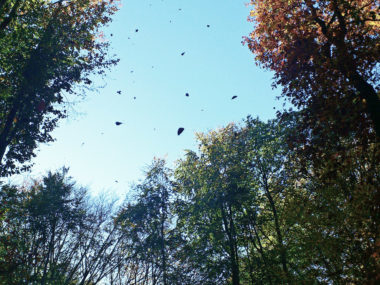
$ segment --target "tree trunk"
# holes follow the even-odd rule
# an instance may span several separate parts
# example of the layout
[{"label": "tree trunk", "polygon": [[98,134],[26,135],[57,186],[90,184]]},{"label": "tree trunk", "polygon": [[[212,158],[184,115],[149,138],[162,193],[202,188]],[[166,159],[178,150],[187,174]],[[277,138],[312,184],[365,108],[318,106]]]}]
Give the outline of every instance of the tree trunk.
[{"label": "tree trunk", "polygon": [[167,282],[167,271],[166,266],[167,268],[166,261],[165,243],[164,236],[164,221],[161,221],[161,249],[162,267],[163,281],[163,285],[168,285]]},{"label": "tree trunk", "polygon": [[337,61],[338,68],[343,75],[348,78],[350,82],[359,93],[359,97],[366,100],[366,106],[367,112],[373,123],[376,135],[380,138],[380,99],[373,86],[366,81],[358,72],[355,60],[349,52],[345,40],[347,33],[347,26],[343,15],[339,8],[337,1],[333,1],[334,12],[337,16],[340,30],[334,37],[328,29],[328,25],[323,20],[318,17],[316,7],[315,9],[310,1],[306,1],[307,5],[312,12],[312,14],[315,20],[321,28],[323,33],[331,44],[335,45],[337,47],[338,55],[338,63]]},{"label": "tree trunk", "polygon": [[13,107],[9,113],[7,117],[6,121],[2,130],[0,134],[0,165],[2,165],[2,161],[6,151],[6,149],[8,145],[10,140],[9,137],[9,133],[10,133],[13,121],[15,119],[17,111],[17,107],[16,109],[17,104],[14,104]]},{"label": "tree trunk", "polygon": [[[23,82],[21,83],[21,87],[15,96],[13,101],[12,106],[7,116],[4,124],[0,130],[0,166],[2,165],[2,161],[5,155],[7,147],[12,140],[14,136],[14,131],[12,132],[12,125],[14,121],[18,114],[22,113],[24,106],[28,105],[36,95],[38,89],[36,86],[32,91],[29,86],[32,85],[28,82],[34,79],[32,78],[28,78],[25,74],[27,70],[32,69],[30,67],[35,65],[35,62],[40,62],[40,54],[44,53],[41,46],[41,43],[48,42],[52,36],[54,31],[53,21],[61,9],[59,6],[54,12],[51,19],[48,24],[40,41],[37,46],[36,50],[32,51],[31,55],[29,59],[23,72],[24,74]],[[41,89],[45,82],[41,82],[40,87]],[[19,5],[19,0],[15,5]]]},{"label": "tree trunk", "polygon": [[280,228],[277,210],[272,196],[269,190],[269,187],[267,182],[267,178],[265,173],[263,173],[263,177],[264,189],[269,202],[273,213],[275,225],[275,229],[277,236],[277,241],[279,245],[280,249],[280,258],[283,270],[285,273],[288,278],[289,276],[289,272],[287,266],[286,250],[283,243],[283,239],[282,234]]},{"label": "tree trunk", "polygon": [[255,235],[257,240],[258,246],[256,244],[255,239],[252,235],[250,231],[251,230],[248,230],[251,241],[255,248],[260,254],[263,261],[265,267],[265,271],[270,285],[274,284],[272,282],[270,270],[267,259],[265,255],[264,251],[260,238],[259,234],[256,228],[256,223],[252,217],[253,216],[250,212],[252,211],[249,211],[249,219],[251,223]]},{"label": "tree trunk", "polygon": [[239,271],[238,256],[236,242],[234,233],[235,231],[236,230],[232,229],[234,226],[232,222],[232,217],[229,218],[230,222],[228,222],[226,213],[224,208],[222,204],[221,206],[221,210],[224,227],[228,237],[228,243],[230,259],[231,268],[232,280],[232,285],[240,285],[240,279],[239,275],[240,275]]},{"label": "tree trunk", "polygon": [[359,93],[360,98],[366,100],[366,106],[367,112],[373,122],[375,131],[378,138],[380,135],[380,99],[372,85],[365,81],[357,72],[352,73],[354,74],[349,74],[349,79],[354,87]]}]

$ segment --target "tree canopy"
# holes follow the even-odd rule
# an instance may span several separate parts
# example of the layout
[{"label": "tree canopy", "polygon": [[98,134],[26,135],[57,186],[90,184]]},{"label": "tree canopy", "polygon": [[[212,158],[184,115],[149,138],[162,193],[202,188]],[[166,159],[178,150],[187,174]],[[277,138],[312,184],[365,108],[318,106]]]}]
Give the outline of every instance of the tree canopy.
[{"label": "tree canopy", "polygon": [[9,17],[15,18],[1,30],[0,47],[0,172],[2,176],[25,170],[30,166],[27,162],[35,155],[34,151],[39,143],[52,141],[51,132],[57,125],[59,120],[67,116],[65,105],[73,95],[83,96],[84,89],[78,87],[91,85],[90,75],[96,72],[102,74],[105,69],[116,63],[117,59],[108,59],[107,54],[108,43],[99,39],[99,29],[111,20],[110,16],[117,10],[114,1],[90,1],[86,0],[70,1],[26,1],[22,5],[17,1],[2,1],[3,9],[7,8],[11,3],[15,2],[12,9],[17,5],[21,5],[16,14],[12,12],[4,12],[3,22]]},{"label": "tree canopy", "polygon": [[[379,87],[378,83],[379,29],[378,2],[373,0],[250,0],[254,7],[249,18],[254,24],[254,30],[245,41],[261,65],[275,72],[275,86],[282,86],[283,95],[298,109],[279,112],[277,118],[265,121],[249,116],[239,124],[231,123],[224,127],[196,135],[198,149],[188,150],[170,169],[164,159],[154,159],[145,172],[144,179],[133,185],[124,202],[119,206],[104,199],[95,199],[89,195],[87,189],[76,185],[65,168],[19,185],[0,183],[0,284],[91,285],[99,284],[122,285],[166,285],[171,284],[194,285],[303,284],[378,284],[380,280],[380,208]],[[27,170],[38,144],[53,140],[51,133],[61,119],[67,116],[67,103],[91,84],[91,74],[101,74],[118,61],[108,56],[108,43],[101,38],[100,28],[107,24],[116,10],[115,1],[99,0],[54,1],[42,0],[0,0],[0,178]],[[119,126],[124,122],[116,121],[114,125]],[[180,127],[177,136],[185,130]]]},{"label": "tree canopy", "polygon": [[34,181],[29,186],[19,187],[4,185],[0,192],[0,216],[2,231],[0,238],[0,284],[20,284],[21,280],[46,284],[60,284],[69,280],[74,284],[105,282],[112,284],[211,284],[278,284],[282,282],[297,284],[365,283],[378,281],[379,256],[378,251],[379,230],[377,223],[379,216],[379,162],[376,150],[361,152],[347,142],[346,157],[316,165],[312,162],[303,164],[304,159],[286,143],[296,125],[297,115],[290,120],[278,119],[265,122],[249,117],[241,125],[231,124],[216,131],[198,135],[198,151],[188,150],[171,171],[162,159],[155,159],[146,171],[144,180],[135,185],[132,192],[121,207],[112,211],[109,205],[90,202],[83,189],[77,188],[66,178],[66,172],[50,173],[40,181]]},{"label": "tree canopy", "polygon": [[245,40],[258,62],[265,67],[275,72],[275,85],[283,86],[283,93],[297,108],[306,108],[307,112],[304,119],[314,128],[332,118],[341,126],[334,131],[341,132],[355,131],[361,133],[368,132],[368,128],[373,129],[380,137],[380,126],[379,71],[378,67],[379,53],[379,38],[380,20],[378,12],[378,2],[374,0],[322,0],[293,1],[273,0],[251,0],[252,10],[249,19],[254,23],[254,30]]},{"label": "tree canopy", "polygon": [[121,237],[117,233],[117,229],[112,220],[113,208],[112,203],[90,199],[84,188],[77,187],[67,175],[67,169],[54,173],[49,173],[40,181],[30,181],[30,185],[20,188],[8,185],[3,186],[0,192],[0,230],[0,284],[97,284],[118,266],[120,258],[116,249]]}]

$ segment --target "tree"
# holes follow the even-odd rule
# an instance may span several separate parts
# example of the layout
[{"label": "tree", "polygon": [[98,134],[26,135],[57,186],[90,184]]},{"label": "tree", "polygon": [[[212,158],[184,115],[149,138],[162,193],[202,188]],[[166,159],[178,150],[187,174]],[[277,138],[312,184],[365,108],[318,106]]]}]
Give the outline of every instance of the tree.
[{"label": "tree", "polygon": [[236,150],[239,142],[235,139],[233,134],[238,131],[236,127],[232,125],[218,132],[213,132],[206,136],[199,136],[201,154],[199,155],[191,151],[186,154],[186,158],[181,161],[176,171],[176,178],[179,185],[178,189],[183,200],[179,213],[179,224],[184,232],[184,238],[195,251],[196,258],[193,262],[198,262],[197,266],[203,269],[199,273],[209,283],[227,284],[226,280],[231,279],[234,285],[241,284],[241,278],[239,262],[240,257],[238,247],[239,226],[237,221],[238,209],[241,203],[241,197],[246,197],[244,189],[246,174],[235,161],[242,161],[241,153]]},{"label": "tree", "polygon": [[291,165],[295,190],[288,200],[285,211],[289,221],[295,221],[293,247],[297,249],[301,267],[304,274],[313,278],[335,283],[374,284],[378,282],[379,259],[379,229],[377,225],[380,215],[378,204],[380,198],[379,163],[379,153],[378,146],[374,143],[364,148],[354,139],[350,138],[332,145],[322,153],[318,164],[311,161],[305,164],[306,158],[299,152],[293,152],[291,158]]},{"label": "tree", "polygon": [[286,225],[286,216],[283,211],[287,196],[292,194],[288,171],[292,169],[284,167],[288,157],[285,136],[288,125],[272,121],[265,123],[249,117],[242,128],[231,124],[222,129],[199,136],[199,154],[189,150],[185,159],[181,160],[176,170],[179,197],[182,202],[177,206],[178,224],[178,231],[182,233],[183,239],[189,245],[184,248],[194,255],[187,258],[187,262],[192,263],[194,268],[202,268],[197,273],[202,281],[198,284],[254,284],[260,282],[264,284],[272,284],[294,281],[298,262],[295,254],[290,255],[288,251],[291,243],[292,225]]},{"label": "tree", "polygon": [[88,199],[85,189],[76,187],[66,176],[68,170],[64,168],[61,172],[50,173],[40,181],[36,181],[24,187],[3,186],[0,193],[1,203],[0,217],[1,221],[0,246],[0,284],[96,284],[103,280],[114,270],[119,266],[120,258],[118,249],[121,239],[116,226],[111,218],[113,211],[113,205],[102,201],[96,203]]},{"label": "tree", "polygon": [[380,101],[378,93],[379,87],[378,83],[379,77],[378,69],[379,51],[378,47],[380,22],[378,15],[378,3],[374,0],[307,0],[303,1],[267,0],[252,0],[251,4],[255,6],[249,19],[255,23],[255,29],[245,41],[259,62],[265,67],[275,72],[275,85],[283,86],[283,95],[289,98],[294,105],[299,108],[307,108],[304,118],[315,131],[320,125],[335,124],[337,133],[345,133],[355,131],[361,134],[370,132],[374,129],[378,137],[380,136]]},{"label": "tree", "polygon": [[[298,240],[308,247],[300,252],[313,251],[315,259],[307,261],[303,267],[310,275],[334,282],[377,283],[378,279],[375,273],[379,267],[379,231],[375,225],[379,215],[379,194],[378,167],[380,161],[379,142],[380,130],[379,71],[378,67],[379,55],[378,43],[379,28],[378,1],[325,0],[285,1],[250,1],[255,6],[250,18],[255,24],[255,28],[246,42],[260,64],[275,72],[275,86],[282,86],[284,95],[299,109],[298,113],[286,111],[279,115],[283,121],[295,117],[297,123],[289,134],[288,141],[289,148],[293,151],[291,159],[297,175],[293,178],[299,192],[293,196],[293,211],[299,214],[293,218],[299,225]],[[305,208],[301,212],[297,205],[305,203]]]},{"label": "tree", "polygon": [[98,39],[99,29],[110,21],[110,17],[116,10],[115,1],[91,1],[87,0],[69,1],[48,1],[40,0],[26,2],[17,16],[7,26],[2,32],[0,40],[0,176],[8,175],[27,169],[31,166],[26,164],[33,156],[38,143],[48,142],[53,140],[50,133],[56,127],[59,120],[67,116],[65,108],[65,96],[79,95],[84,91],[77,87],[92,84],[89,76],[95,72],[102,74],[104,70],[118,61],[107,57],[108,42]]},{"label": "tree", "polygon": [[124,250],[129,253],[134,266],[126,267],[124,271],[128,277],[132,270],[134,282],[130,281],[133,284],[161,284],[165,285],[172,284],[170,273],[172,272],[171,265],[171,254],[174,250],[171,246],[171,241],[172,217],[170,209],[170,201],[172,193],[172,182],[170,176],[170,171],[165,165],[165,161],[157,158],[147,170],[145,180],[140,184],[136,185],[134,190],[138,193],[134,203],[127,203],[118,215],[117,221],[121,226],[124,232],[123,238]]},{"label": "tree", "polygon": [[8,281],[10,281],[9,277],[24,261],[18,249],[22,249],[25,246],[19,238],[18,234],[23,234],[17,230],[22,227],[23,218],[25,215],[22,198],[22,194],[14,187],[7,186],[2,185],[2,190],[0,193],[0,227],[1,231],[0,238],[0,284],[4,284]]}]

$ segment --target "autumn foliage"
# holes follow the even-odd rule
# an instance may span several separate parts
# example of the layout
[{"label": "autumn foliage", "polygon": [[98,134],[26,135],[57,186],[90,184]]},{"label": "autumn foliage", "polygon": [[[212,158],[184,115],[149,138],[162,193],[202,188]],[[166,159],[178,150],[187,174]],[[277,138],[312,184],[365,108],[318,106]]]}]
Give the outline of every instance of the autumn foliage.
[{"label": "autumn foliage", "polygon": [[339,122],[341,132],[346,133],[352,131],[363,133],[375,129],[378,137],[380,133],[380,103],[378,95],[379,85],[378,86],[379,72],[377,66],[379,58],[379,41],[380,19],[378,15],[378,1],[370,0],[349,1],[335,0],[322,1],[314,0],[301,1],[269,0],[252,0],[253,9],[248,19],[254,23],[254,30],[245,40],[258,61],[262,66],[275,72],[275,86],[283,86],[283,95],[288,98],[296,107],[308,109],[310,113],[306,118],[311,120],[310,125],[315,125],[316,121],[323,122],[327,120]]},{"label": "autumn foliage", "polygon": [[[380,175],[379,31],[378,0],[251,0],[253,9],[249,17],[255,28],[245,40],[260,65],[274,72],[274,86],[282,87],[282,93],[296,108],[278,112],[278,118],[264,122],[249,116],[240,124],[232,123],[223,128],[197,135],[198,149],[185,151],[185,155],[176,162],[174,169],[167,168],[165,160],[156,159],[147,168],[144,179],[132,187],[124,203],[117,207],[103,200],[90,199],[85,189],[76,186],[68,176],[66,168],[23,186],[0,184],[0,284],[89,284],[138,285],[171,284],[194,285],[299,284],[380,284]],[[0,0],[0,177],[28,170],[38,144],[52,141],[51,133],[61,119],[67,117],[67,105],[91,84],[91,74],[101,74],[118,61],[107,54],[108,44],[100,30],[117,10],[117,0],[41,1]],[[124,123],[116,120],[116,127]]]},{"label": "autumn foliage", "polygon": [[[288,137],[288,145],[295,151],[299,168],[299,176],[313,177],[317,186],[310,206],[320,199],[319,207],[323,207],[324,214],[314,221],[328,232],[332,224],[324,221],[340,220],[348,225],[340,230],[341,241],[350,244],[370,244],[360,255],[353,257],[347,250],[347,263],[350,258],[356,262],[361,259],[362,264],[354,275],[363,274],[361,278],[367,282],[375,282],[378,268],[379,234],[372,223],[379,217],[378,203],[380,199],[376,172],[380,161],[379,143],[380,129],[379,72],[378,66],[380,57],[379,40],[380,21],[378,1],[366,0],[307,0],[303,1],[261,0],[252,0],[253,9],[249,17],[254,26],[254,30],[245,40],[260,65],[275,72],[274,86],[282,87],[282,95],[286,98],[299,110],[296,126]],[[349,215],[339,217],[328,215],[330,208],[325,205],[334,202],[334,196],[345,197],[343,205],[334,205],[329,207],[344,207]],[[282,120],[291,118],[294,114],[290,110],[277,113]],[[331,247],[338,248],[339,241],[336,246],[331,244],[320,250],[331,251]],[[340,274],[345,270],[340,268],[336,274]]]}]

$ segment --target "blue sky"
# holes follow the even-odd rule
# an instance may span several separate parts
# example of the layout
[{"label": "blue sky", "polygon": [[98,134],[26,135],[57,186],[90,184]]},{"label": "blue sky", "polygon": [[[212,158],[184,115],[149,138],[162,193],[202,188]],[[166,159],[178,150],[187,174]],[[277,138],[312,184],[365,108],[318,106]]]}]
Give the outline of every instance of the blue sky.
[{"label": "blue sky", "polygon": [[[264,120],[275,117],[274,107],[280,109],[281,105],[275,98],[281,90],[271,90],[272,74],[256,66],[253,55],[241,42],[243,36],[247,36],[252,29],[252,23],[247,22],[249,10],[244,1],[222,0],[218,1],[202,0],[123,0],[121,10],[114,16],[114,20],[104,31],[111,45],[111,52],[120,58],[120,63],[110,71],[104,79],[94,77],[94,86],[103,87],[89,93],[83,101],[74,105],[69,118],[61,122],[59,128],[54,131],[55,142],[48,145],[41,145],[34,161],[35,165],[29,175],[35,177],[64,166],[70,167],[70,174],[80,185],[88,186],[92,193],[106,192],[121,197],[128,193],[131,183],[143,178],[142,171],[155,157],[166,158],[170,167],[183,155],[185,149],[196,149],[195,132],[203,132],[224,126],[230,122],[239,122],[248,115],[257,116]],[[186,130],[178,137],[177,130],[180,126]],[[116,120],[124,123],[119,126],[115,125]],[[234,100],[230,100],[233,95],[239,96]]]}]

